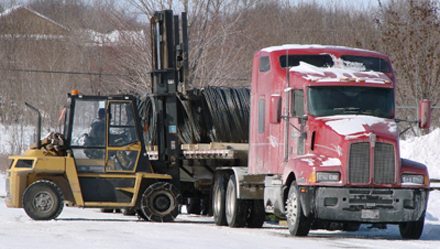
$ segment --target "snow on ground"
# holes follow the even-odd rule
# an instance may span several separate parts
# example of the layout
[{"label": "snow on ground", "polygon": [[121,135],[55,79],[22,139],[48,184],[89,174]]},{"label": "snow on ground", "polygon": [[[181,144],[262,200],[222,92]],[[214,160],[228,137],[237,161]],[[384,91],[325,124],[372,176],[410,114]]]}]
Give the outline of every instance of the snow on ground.
[{"label": "snow on ground", "polygon": [[[108,249],[117,248],[206,248],[214,249],[221,248],[291,248],[295,247],[322,248],[438,248],[440,240],[440,191],[431,191],[430,196],[424,230],[420,240],[402,240],[396,225],[388,225],[388,229],[382,230],[363,225],[358,232],[350,232],[315,230],[311,231],[307,238],[290,237],[286,227],[266,222],[262,229],[233,228],[216,226],[212,217],[182,214],[178,216],[174,223],[157,223],[140,221],[135,217],[116,214],[101,213],[98,209],[83,209],[66,207],[58,219],[50,221],[34,221],[29,218],[22,209],[7,208],[4,202],[5,188],[5,175],[0,173],[0,248],[4,249],[15,248],[31,248],[35,249],[44,248],[104,248]],[[413,160],[427,164],[432,178],[440,178],[440,142],[440,128],[427,136],[401,141],[401,156]]]}]

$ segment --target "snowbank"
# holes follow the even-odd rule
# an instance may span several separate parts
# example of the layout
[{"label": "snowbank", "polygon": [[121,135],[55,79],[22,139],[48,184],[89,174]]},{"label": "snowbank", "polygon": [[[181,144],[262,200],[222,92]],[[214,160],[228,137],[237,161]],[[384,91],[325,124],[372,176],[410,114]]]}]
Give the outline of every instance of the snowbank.
[{"label": "snowbank", "polygon": [[405,141],[400,140],[401,157],[425,164],[428,168],[431,179],[432,178],[440,179],[440,129],[436,129],[429,134],[424,136],[416,137],[411,138]]}]

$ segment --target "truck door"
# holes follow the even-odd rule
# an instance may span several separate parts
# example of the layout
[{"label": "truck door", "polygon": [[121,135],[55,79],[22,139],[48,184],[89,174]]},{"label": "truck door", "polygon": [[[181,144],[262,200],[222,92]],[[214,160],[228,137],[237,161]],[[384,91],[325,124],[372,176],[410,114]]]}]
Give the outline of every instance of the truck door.
[{"label": "truck door", "polygon": [[[305,153],[305,138],[301,136],[300,132],[291,126],[289,125],[287,129],[288,138],[287,157],[292,158]],[[304,107],[304,94],[303,90],[297,89],[290,92],[289,91],[290,107],[289,106],[290,111],[289,116],[294,117],[301,117],[305,114]],[[290,122],[296,127],[301,130],[304,130],[305,120],[298,118],[290,118]]]}]

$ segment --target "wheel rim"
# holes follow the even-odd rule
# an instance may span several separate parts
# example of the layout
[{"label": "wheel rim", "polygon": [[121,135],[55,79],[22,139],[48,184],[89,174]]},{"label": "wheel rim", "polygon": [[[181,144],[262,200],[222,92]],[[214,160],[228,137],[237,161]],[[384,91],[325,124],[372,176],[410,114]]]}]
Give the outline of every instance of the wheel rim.
[{"label": "wheel rim", "polygon": [[234,184],[228,184],[227,194],[226,199],[226,215],[229,220],[230,218],[234,212],[235,206],[235,187],[232,185]]},{"label": "wheel rim", "polygon": [[172,194],[165,191],[161,191],[157,193],[156,193],[151,197],[153,201],[152,202],[152,207],[155,211],[156,214],[160,215],[164,215],[169,213],[174,209],[175,205],[174,196],[173,198]]},{"label": "wheel rim", "polygon": [[215,214],[219,214],[221,209],[221,191],[219,186],[217,186],[214,192],[214,207],[213,207]]},{"label": "wheel rim", "polygon": [[42,213],[46,213],[50,212],[53,208],[55,203],[53,195],[48,192],[41,192],[37,194],[36,194],[34,198],[33,199],[33,206],[38,212]]},{"label": "wheel rim", "polygon": [[292,224],[298,219],[298,203],[297,196],[295,192],[293,192],[289,197],[286,203],[286,216],[288,219]]}]

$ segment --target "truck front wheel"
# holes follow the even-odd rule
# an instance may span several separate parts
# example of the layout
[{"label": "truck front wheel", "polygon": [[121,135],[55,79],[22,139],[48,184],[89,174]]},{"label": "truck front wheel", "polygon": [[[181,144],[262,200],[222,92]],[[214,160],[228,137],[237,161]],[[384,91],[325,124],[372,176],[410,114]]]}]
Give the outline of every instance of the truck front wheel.
[{"label": "truck front wheel", "polygon": [[298,187],[295,180],[290,185],[289,193],[288,194],[288,198],[286,202],[286,214],[288,226],[289,231],[291,235],[296,236],[307,236],[309,232],[310,228],[310,220],[303,213],[301,206],[299,192]]},{"label": "truck front wheel", "polygon": [[57,218],[62,211],[64,206],[64,198],[61,189],[55,184],[49,181],[37,181],[29,186],[25,191],[23,197],[23,206],[25,211],[29,217],[35,220],[49,220]]},{"label": "truck front wheel", "polygon": [[230,227],[243,227],[246,225],[247,213],[247,202],[243,200],[237,199],[237,188],[236,184],[235,175],[232,175],[229,180],[226,192],[225,209],[226,218],[227,222]]},{"label": "truck front wheel", "polygon": [[423,214],[421,218],[417,221],[413,222],[408,222],[399,224],[399,230],[402,237],[402,238],[407,239],[419,239],[422,234],[423,229],[424,225],[425,215]]}]

